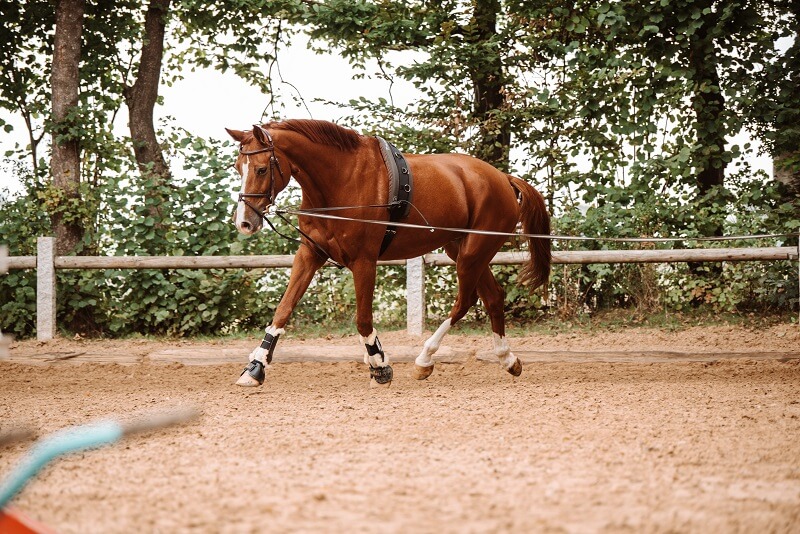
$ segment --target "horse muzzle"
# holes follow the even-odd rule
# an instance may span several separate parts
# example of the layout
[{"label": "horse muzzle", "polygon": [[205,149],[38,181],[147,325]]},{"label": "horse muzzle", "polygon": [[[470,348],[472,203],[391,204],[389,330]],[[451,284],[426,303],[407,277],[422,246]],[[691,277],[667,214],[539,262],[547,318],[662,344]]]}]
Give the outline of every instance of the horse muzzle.
[{"label": "horse muzzle", "polygon": [[262,213],[251,207],[249,203],[240,202],[235,215],[235,225],[238,231],[245,235],[251,235],[259,231],[263,226]]},{"label": "horse muzzle", "polygon": [[245,235],[251,235],[255,233],[262,228],[262,223],[253,224],[248,221],[236,222],[236,227],[239,232]]}]

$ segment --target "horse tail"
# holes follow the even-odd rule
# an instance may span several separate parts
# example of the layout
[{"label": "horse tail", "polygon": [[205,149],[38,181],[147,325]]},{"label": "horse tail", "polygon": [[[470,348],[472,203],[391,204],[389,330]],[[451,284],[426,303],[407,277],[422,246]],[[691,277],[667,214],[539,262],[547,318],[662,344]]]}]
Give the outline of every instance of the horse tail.
[{"label": "horse tail", "polygon": [[[543,195],[524,180],[508,175],[509,180],[513,188],[519,192],[521,210],[519,217],[525,234],[550,235],[550,218]],[[532,291],[541,286],[546,286],[548,282],[551,268],[551,241],[547,238],[541,238],[527,237],[530,257],[521,270],[519,280],[522,285],[529,285]]]}]

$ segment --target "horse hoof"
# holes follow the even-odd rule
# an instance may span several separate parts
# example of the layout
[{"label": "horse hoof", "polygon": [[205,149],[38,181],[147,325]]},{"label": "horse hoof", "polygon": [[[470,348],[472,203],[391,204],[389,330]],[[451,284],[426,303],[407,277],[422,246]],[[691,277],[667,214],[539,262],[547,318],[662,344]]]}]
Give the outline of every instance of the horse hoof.
[{"label": "horse hoof", "polygon": [[507,371],[512,375],[516,377],[520,376],[522,371],[522,364],[520,359],[518,358],[517,357],[514,363],[511,367],[507,368]]},{"label": "horse hoof", "polygon": [[374,367],[370,366],[370,387],[386,387],[390,386],[393,378],[393,368],[389,365],[381,367]]},{"label": "horse hoof", "polygon": [[245,368],[236,383],[237,386],[250,387],[260,386],[265,381],[265,369],[264,364],[257,360],[252,360]]},{"label": "horse hoof", "polygon": [[429,377],[432,373],[434,369],[434,365],[422,366],[415,364],[412,374],[413,378],[417,380],[423,380]]},{"label": "horse hoof", "polygon": [[244,387],[256,387],[261,385],[256,379],[247,374],[242,374],[236,382],[236,385]]}]

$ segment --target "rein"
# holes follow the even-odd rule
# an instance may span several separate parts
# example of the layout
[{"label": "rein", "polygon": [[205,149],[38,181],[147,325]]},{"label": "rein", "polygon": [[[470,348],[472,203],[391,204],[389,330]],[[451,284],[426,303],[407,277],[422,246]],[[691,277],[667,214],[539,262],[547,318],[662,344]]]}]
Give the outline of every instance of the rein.
[{"label": "rein", "polygon": [[[398,222],[393,224],[399,227],[414,229],[423,229],[432,232],[439,230],[455,233],[545,239],[557,241],[586,241],[609,242],[642,242],[646,243],[657,242],[680,242],[687,241],[710,242],[783,237],[792,237],[798,235],[785,233],[744,235],[684,237],[594,237],[582,235],[578,236],[551,234],[531,234],[520,232],[501,232],[497,231],[434,226],[430,225],[426,219],[426,225]],[[338,210],[371,207],[387,207],[384,205],[371,206],[360,206],[306,209],[276,209],[276,215],[284,214],[353,222],[360,222],[365,224],[386,225],[388,221],[372,219],[361,219],[327,214],[319,212]],[[419,213],[418,209],[412,204],[411,206]]]},{"label": "rein", "polygon": [[[310,242],[318,256],[323,258],[337,268],[344,268],[344,266],[333,260],[327,252],[314,239],[301,229],[290,221],[283,215],[284,210],[276,210],[275,213],[281,220],[295,230]],[[245,199],[240,197],[240,201],[258,214],[261,218],[271,229],[275,233],[286,240],[297,243],[301,245],[308,245],[308,243],[280,232],[268,217],[266,213],[261,211]]]}]

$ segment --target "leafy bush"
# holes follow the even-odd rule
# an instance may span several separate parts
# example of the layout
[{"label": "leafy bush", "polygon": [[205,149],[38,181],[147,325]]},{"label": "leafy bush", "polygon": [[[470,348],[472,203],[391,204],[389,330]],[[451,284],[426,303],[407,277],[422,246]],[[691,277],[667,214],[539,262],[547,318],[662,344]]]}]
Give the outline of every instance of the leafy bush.
[{"label": "leafy bush", "polygon": [[[229,220],[234,206],[229,197],[236,179],[229,167],[234,153],[230,144],[199,139],[180,131],[172,132],[173,159],[182,165],[185,177],[165,186],[125,168],[83,193],[88,200],[82,216],[96,221],[85,248],[99,255],[177,255],[292,254],[298,245],[266,231],[247,238],[238,234]],[[108,336],[159,334],[182,336],[223,333],[261,328],[269,322],[288,281],[289,269],[151,270],[58,271],[58,324],[67,331]],[[701,306],[720,311],[781,310],[798,304],[796,264],[787,261],[762,263],[725,263],[723,267],[643,264],[618,265],[554,266],[547,300],[516,284],[519,266],[494,266],[494,274],[506,291],[506,312],[510,320],[531,321],[554,312],[563,318],[607,308],[628,307],[641,314],[663,309],[681,310]],[[556,234],[616,237],[636,237],[648,235],[703,236],[704,220],[723,220],[725,234],[796,233],[795,205],[779,185],[743,175],[731,178],[731,191],[701,206],[687,194],[664,194],[633,181],[625,186],[585,186],[585,204],[568,209],[553,220]],[[17,169],[25,188],[19,196],[0,192],[0,234],[14,256],[36,255],[36,237],[50,233],[50,222],[45,210],[47,189],[42,180]],[[318,273],[293,316],[294,324],[316,328],[324,324],[352,322],[355,314],[355,294],[351,275],[345,270],[325,268]],[[35,334],[35,271],[12,271],[0,280],[0,328],[21,338]],[[379,267],[374,308],[376,322],[394,326],[405,323],[405,267]],[[432,323],[444,320],[452,307],[458,287],[453,267],[427,268],[426,273],[427,314]],[[554,250],[654,247],[666,245],[583,242],[554,242]],[[739,243],[735,246],[796,244],[796,238]],[[280,201],[291,206],[300,200],[296,187],[281,194]],[[477,306],[467,318],[483,320],[486,313]],[[281,220],[275,223],[283,233],[294,234]],[[731,246],[725,241],[703,246]]]}]

